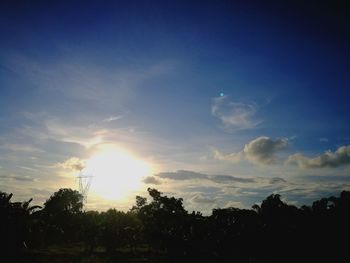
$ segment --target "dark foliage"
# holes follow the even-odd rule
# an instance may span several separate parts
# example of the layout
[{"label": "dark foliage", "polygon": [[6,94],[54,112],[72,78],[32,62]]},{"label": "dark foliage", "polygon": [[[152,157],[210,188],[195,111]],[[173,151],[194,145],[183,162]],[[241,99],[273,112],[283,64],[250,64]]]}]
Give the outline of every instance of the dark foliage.
[{"label": "dark foliage", "polygon": [[[106,258],[127,261],[127,258],[141,258],[150,262],[175,262],[188,260],[206,262],[334,262],[347,258],[347,247],[350,230],[350,192],[344,191],[337,197],[323,198],[314,202],[311,206],[296,207],[283,202],[278,194],[272,194],[262,201],[261,205],[254,205],[251,210],[234,208],[214,209],[209,217],[197,212],[188,213],[183,206],[183,199],[165,196],[155,189],[148,189],[151,200],[137,196],[135,205],[127,213],[110,208],[107,212],[83,211],[82,196],[76,191],[69,189],[61,189],[53,194],[44,204],[43,208],[29,205],[32,200],[21,202],[11,202],[12,195],[0,191],[0,229],[2,257],[11,258],[13,262],[19,262],[25,258],[24,262],[41,262],[28,257],[30,251],[47,248],[53,245],[60,246],[77,243],[84,255],[97,256],[97,248],[104,253],[97,262],[109,262]],[[125,250],[130,252],[125,260],[120,252]]]}]

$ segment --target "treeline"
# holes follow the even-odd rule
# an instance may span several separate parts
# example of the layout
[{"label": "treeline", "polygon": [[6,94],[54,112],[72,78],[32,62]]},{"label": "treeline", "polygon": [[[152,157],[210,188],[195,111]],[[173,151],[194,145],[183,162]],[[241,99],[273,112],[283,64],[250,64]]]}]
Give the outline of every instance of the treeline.
[{"label": "treeline", "polygon": [[12,195],[0,191],[0,230],[2,257],[10,258],[25,254],[29,250],[46,248],[53,245],[80,244],[86,254],[95,254],[97,248],[107,255],[112,255],[121,249],[127,249],[131,254],[144,253],[146,259],[159,257],[164,258],[166,262],[184,260],[211,262],[335,262],[344,259],[349,260],[350,216],[350,192],[344,191],[337,197],[323,198],[314,202],[311,206],[296,207],[283,202],[278,194],[272,194],[262,201],[261,205],[255,205],[250,209],[227,208],[213,209],[211,216],[204,216],[199,212],[189,212],[185,210],[182,199],[165,196],[155,189],[148,189],[150,200],[137,195],[135,205],[127,212],[110,209],[104,212],[90,211],[83,211],[83,199],[79,192],[71,189],[61,189],[53,194],[42,206],[30,206],[31,200],[23,202],[11,202]]}]

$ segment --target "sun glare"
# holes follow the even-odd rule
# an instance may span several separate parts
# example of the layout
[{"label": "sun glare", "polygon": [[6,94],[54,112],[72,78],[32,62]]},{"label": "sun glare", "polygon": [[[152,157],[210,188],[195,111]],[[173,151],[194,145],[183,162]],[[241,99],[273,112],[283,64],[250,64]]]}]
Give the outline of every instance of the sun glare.
[{"label": "sun glare", "polygon": [[140,188],[142,184],[142,179],[150,173],[150,166],[145,162],[134,157],[126,151],[116,148],[110,148],[101,149],[88,160],[86,164],[86,173],[90,174],[93,176],[90,190],[103,198],[111,200],[123,199],[130,193]]}]

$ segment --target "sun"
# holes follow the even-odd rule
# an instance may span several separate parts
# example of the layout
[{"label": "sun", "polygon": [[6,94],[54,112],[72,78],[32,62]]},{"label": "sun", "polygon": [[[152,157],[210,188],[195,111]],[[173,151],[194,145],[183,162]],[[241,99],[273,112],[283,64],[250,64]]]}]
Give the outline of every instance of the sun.
[{"label": "sun", "polygon": [[142,185],[142,179],[150,174],[151,169],[149,164],[135,157],[126,151],[115,147],[106,147],[99,150],[88,159],[86,163],[85,172],[93,176],[90,191],[108,200],[117,200],[126,198],[128,194],[139,189]]}]

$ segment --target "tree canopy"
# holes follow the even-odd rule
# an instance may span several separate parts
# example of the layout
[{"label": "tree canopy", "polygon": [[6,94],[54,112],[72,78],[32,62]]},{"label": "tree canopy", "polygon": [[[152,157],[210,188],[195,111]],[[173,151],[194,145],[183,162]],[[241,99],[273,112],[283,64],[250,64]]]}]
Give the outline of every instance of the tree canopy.
[{"label": "tree canopy", "polygon": [[149,198],[136,196],[135,205],[128,211],[119,211],[113,208],[103,212],[83,210],[83,200],[80,193],[71,189],[59,189],[40,207],[30,205],[32,199],[22,202],[11,202],[12,195],[0,191],[0,235],[6,245],[2,247],[8,256],[13,256],[15,262],[19,262],[17,256],[36,249],[47,249],[53,245],[60,247],[70,244],[81,246],[86,256],[96,254],[96,250],[103,248],[109,260],[117,260],[126,249],[133,255],[139,254],[151,261],[174,262],[181,260],[188,260],[206,262],[285,262],[305,261],[312,262],[326,260],[335,262],[347,254],[347,243],[342,240],[350,235],[350,192],[346,191],[341,192],[339,197],[332,196],[319,199],[310,206],[297,207],[283,202],[279,194],[272,194],[263,200],[260,205],[255,204],[251,209],[241,209],[232,207],[213,209],[212,214],[207,217],[196,211],[189,212],[185,209],[182,198],[168,197],[156,189],[148,188]]},{"label": "tree canopy", "polygon": [[83,206],[83,197],[78,191],[70,189],[64,188],[63,188],[53,194],[44,204],[44,210],[49,213],[55,214],[64,213],[76,214],[82,212]]}]

